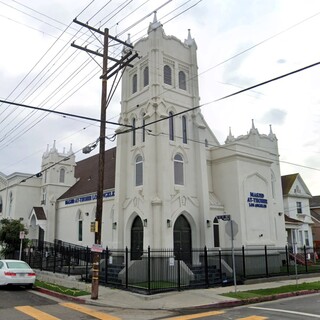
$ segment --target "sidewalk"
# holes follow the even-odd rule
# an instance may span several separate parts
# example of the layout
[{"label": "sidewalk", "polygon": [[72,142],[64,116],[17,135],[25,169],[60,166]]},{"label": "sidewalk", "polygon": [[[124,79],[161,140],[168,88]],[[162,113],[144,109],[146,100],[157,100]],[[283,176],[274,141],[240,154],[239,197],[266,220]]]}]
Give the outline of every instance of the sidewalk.
[{"label": "sidewalk", "polygon": [[[99,295],[97,300],[92,300],[90,295],[72,299],[79,302],[94,305],[132,309],[136,309],[157,310],[162,309],[166,310],[192,308],[196,308],[215,307],[220,308],[241,305],[244,303],[243,301],[222,296],[219,294],[236,291],[234,286],[214,288],[189,290],[169,292],[152,295],[144,295],[122,290],[99,286]],[[87,284],[76,281],[75,278],[49,273],[39,272],[37,275],[38,279],[52,283],[59,284],[72,288],[77,288],[91,292],[91,284]],[[263,282],[240,285],[237,286],[237,291],[243,291],[267,288],[273,288],[297,283],[295,278],[287,279],[264,279],[270,282]],[[298,280],[298,283],[320,281],[320,275],[316,277],[307,277],[301,278],[302,274]],[[281,296],[289,297],[298,295],[289,293]],[[45,290],[39,290],[45,293],[51,294]],[[306,294],[312,292],[303,292]]]}]

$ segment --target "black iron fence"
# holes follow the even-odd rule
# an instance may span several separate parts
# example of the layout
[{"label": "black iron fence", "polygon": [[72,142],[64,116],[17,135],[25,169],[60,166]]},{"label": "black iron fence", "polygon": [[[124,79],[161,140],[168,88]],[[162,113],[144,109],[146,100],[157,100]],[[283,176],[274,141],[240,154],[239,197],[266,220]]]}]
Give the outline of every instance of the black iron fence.
[{"label": "black iron fence", "polygon": [[[148,248],[148,250],[136,252],[132,251],[127,248],[123,250],[104,249],[101,254],[100,267],[100,284],[108,286],[114,286],[143,293],[150,294],[171,290],[177,290],[209,287],[233,284],[233,273],[232,256],[234,255],[236,275],[238,284],[247,279],[307,273],[320,272],[320,262],[314,254],[304,247],[299,250],[300,254],[293,254],[289,247],[277,248],[264,246],[253,248],[235,248],[233,252],[229,249],[194,249],[187,253],[181,250],[165,249],[156,250]],[[52,243],[40,242],[33,242],[31,246],[24,250],[22,257],[32,268],[71,275],[77,275],[84,281],[91,281],[92,253],[90,248],[59,242]],[[188,261],[184,261],[185,256],[189,256]]]}]

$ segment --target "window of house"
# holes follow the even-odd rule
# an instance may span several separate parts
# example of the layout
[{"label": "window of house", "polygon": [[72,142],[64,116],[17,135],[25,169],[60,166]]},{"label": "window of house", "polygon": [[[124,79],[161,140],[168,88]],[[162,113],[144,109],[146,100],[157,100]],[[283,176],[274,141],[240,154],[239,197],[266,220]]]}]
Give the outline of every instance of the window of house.
[{"label": "window of house", "polygon": [[173,115],[174,116],[173,112],[169,112],[169,140],[174,141],[174,119]]},{"label": "window of house", "polygon": [[180,154],[176,154],[174,158],[174,183],[177,185],[184,185],[184,171],[183,164],[184,166],[183,158]]},{"label": "window of house", "polygon": [[148,66],[144,68],[143,73],[143,83],[144,87],[148,85],[149,83],[149,70]]},{"label": "window of house", "polygon": [[179,88],[185,90],[186,90],[186,74],[182,71],[180,71],[178,77],[179,75]]},{"label": "window of house", "polygon": [[164,67],[164,82],[165,84],[172,85],[172,71],[170,66],[166,65]]},{"label": "window of house", "polygon": [[60,169],[59,177],[59,181],[60,183],[64,183],[65,181],[65,169],[63,168]]},{"label": "window of house", "polygon": [[299,237],[298,238],[298,242],[301,247],[303,246],[303,232],[304,231],[300,230],[298,232]]},{"label": "window of house", "polygon": [[136,142],[136,129],[135,131],[136,125],[136,120],[134,117],[132,120],[132,145],[135,146]]},{"label": "window of house", "polygon": [[182,129],[183,139],[183,143],[185,143],[186,145],[187,141],[187,121],[185,116],[182,116]]},{"label": "window of house", "polygon": [[137,74],[134,74],[132,78],[132,93],[136,93],[137,91]]},{"label": "window of house", "polygon": [[297,209],[297,213],[300,214],[302,213],[302,206],[301,202],[296,202]]},{"label": "window of house", "polygon": [[306,229],[304,232],[305,240],[305,244],[306,246],[310,246],[309,237],[308,231]]},{"label": "window of house", "polygon": [[135,185],[138,186],[144,185],[143,184],[143,160],[141,155],[138,155],[136,158],[135,166],[136,168],[135,172],[136,174]]}]

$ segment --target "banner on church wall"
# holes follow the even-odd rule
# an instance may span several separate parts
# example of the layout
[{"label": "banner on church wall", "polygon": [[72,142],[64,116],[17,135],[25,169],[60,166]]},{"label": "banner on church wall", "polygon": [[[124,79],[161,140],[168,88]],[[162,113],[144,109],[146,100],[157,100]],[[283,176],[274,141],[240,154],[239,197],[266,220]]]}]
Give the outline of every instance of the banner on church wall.
[{"label": "banner on church wall", "polygon": [[268,202],[268,201],[263,193],[254,192],[250,192],[249,195],[248,199],[247,197],[247,202],[249,206],[249,207],[262,208],[267,208]]},{"label": "banner on church wall", "polygon": [[[95,193],[94,195],[90,195],[82,197],[78,197],[66,200],[65,201],[65,205],[69,205],[72,204],[85,202],[95,200],[97,199],[97,195]],[[115,191],[108,191],[110,192],[105,192],[103,195],[104,198],[108,198],[116,196],[115,195]]]}]

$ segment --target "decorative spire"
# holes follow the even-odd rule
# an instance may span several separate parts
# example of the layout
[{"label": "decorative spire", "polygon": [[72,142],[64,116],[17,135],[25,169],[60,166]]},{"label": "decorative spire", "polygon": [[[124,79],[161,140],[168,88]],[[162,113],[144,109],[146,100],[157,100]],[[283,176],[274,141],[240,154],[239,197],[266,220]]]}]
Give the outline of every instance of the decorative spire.
[{"label": "decorative spire", "polygon": [[187,38],[184,42],[186,45],[191,46],[195,45],[195,41],[191,36],[191,31],[192,30],[188,29],[188,36]]},{"label": "decorative spire", "polygon": [[130,37],[130,33],[128,33],[127,40],[125,42],[128,44],[132,44],[131,41]]},{"label": "decorative spire", "polygon": [[234,135],[233,137],[231,130],[231,127],[229,127],[229,134],[225,142],[225,143],[229,143],[235,141]]},{"label": "decorative spire", "polygon": [[[123,45],[122,54],[124,55],[131,50],[130,48],[125,45]],[[132,43],[130,37],[130,33],[128,33],[127,40],[125,41],[128,45],[132,45]]]},{"label": "decorative spire", "polygon": [[57,152],[56,145],[56,140],[54,140],[53,146],[50,151],[50,153],[52,153]]},{"label": "decorative spire", "polygon": [[275,135],[272,130],[272,126],[270,123],[269,128],[270,126],[270,131],[268,136],[270,137],[268,138],[275,139],[276,139],[276,135]]},{"label": "decorative spire", "polygon": [[157,21],[157,17],[156,13],[158,12],[154,11],[154,16],[153,23],[154,25]]},{"label": "decorative spire", "polygon": [[74,154],[73,153],[72,146],[72,142],[70,145],[70,150],[69,148],[68,155]]},{"label": "decorative spire", "polygon": [[43,158],[46,158],[49,154],[49,144],[47,144],[47,146],[46,150],[43,155]]},{"label": "decorative spire", "polygon": [[153,22],[149,24],[148,33],[150,33],[150,32],[155,30],[159,27],[161,27],[161,24],[157,19],[156,11],[154,11],[154,15]]},{"label": "decorative spire", "polygon": [[250,130],[249,134],[259,134],[258,130],[255,128],[254,119],[252,119],[252,128]]}]

